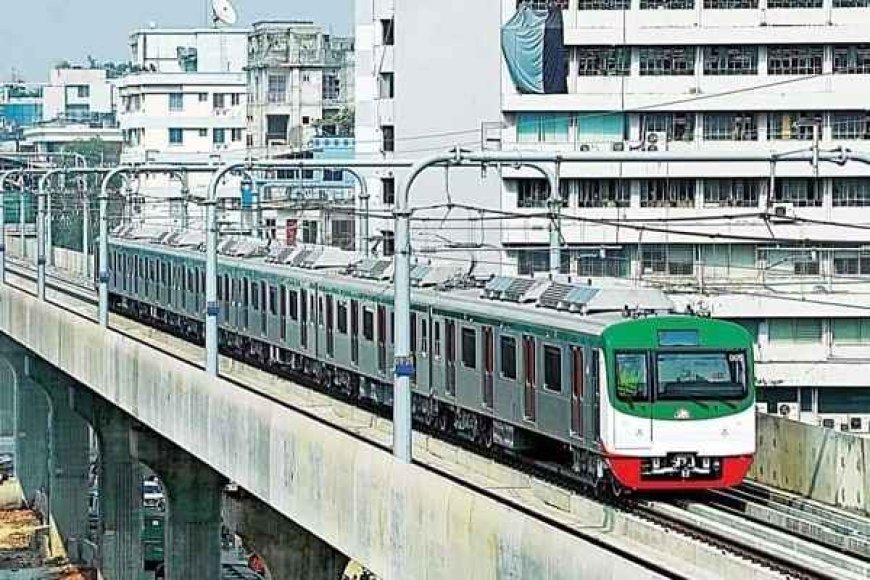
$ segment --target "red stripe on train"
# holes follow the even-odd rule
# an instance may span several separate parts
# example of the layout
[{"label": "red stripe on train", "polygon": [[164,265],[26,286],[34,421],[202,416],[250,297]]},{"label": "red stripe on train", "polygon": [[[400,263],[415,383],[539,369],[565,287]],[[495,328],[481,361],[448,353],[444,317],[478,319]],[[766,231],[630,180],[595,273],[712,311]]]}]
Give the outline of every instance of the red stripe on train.
[{"label": "red stripe on train", "polygon": [[748,455],[726,457],[722,459],[722,473],[720,477],[715,479],[672,479],[660,480],[652,479],[644,480],[641,476],[641,468],[642,458],[611,455],[607,455],[606,458],[614,476],[618,482],[628,489],[640,491],[695,489],[712,489],[733,487],[742,483],[745,478],[753,460],[753,455]]}]

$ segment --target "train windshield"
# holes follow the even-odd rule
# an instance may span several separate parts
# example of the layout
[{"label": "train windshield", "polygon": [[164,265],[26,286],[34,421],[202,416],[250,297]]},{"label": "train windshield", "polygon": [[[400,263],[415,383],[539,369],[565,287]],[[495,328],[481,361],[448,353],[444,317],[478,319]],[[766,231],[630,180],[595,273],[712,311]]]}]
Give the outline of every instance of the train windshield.
[{"label": "train windshield", "polygon": [[683,353],[657,353],[656,358],[657,386],[656,398],[660,400],[725,399],[742,399],[746,394],[747,373],[745,352],[700,352]]}]

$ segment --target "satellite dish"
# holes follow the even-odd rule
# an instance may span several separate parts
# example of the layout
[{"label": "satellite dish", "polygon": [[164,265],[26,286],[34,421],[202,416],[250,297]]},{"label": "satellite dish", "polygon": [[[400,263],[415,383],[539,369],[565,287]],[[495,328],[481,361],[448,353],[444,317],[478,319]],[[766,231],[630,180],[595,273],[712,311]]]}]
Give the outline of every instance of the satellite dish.
[{"label": "satellite dish", "polygon": [[238,18],[237,13],[230,0],[212,0],[212,7],[214,25],[223,24],[231,26],[237,22]]}]

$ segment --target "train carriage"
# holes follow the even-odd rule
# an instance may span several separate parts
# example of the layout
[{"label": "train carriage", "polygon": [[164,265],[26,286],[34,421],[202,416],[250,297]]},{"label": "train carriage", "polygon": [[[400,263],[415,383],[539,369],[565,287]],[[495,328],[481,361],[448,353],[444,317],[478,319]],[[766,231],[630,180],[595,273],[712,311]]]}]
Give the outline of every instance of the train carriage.
[{"label": "train carriage", "polygon": [[[412,381],[414,419],[428,427],[464,437],[485,448],[496,446],[529,457],[561,462],[588,483],[617,490],[696,489],[734,486],[743,480],[753,455],[755,438],[752,339],[741,327],[724,321],[673,314],[671,304],[659,291],[647,289],[600,289],[563,281],[495,277],[479,289],[458,276],[434,288],[418,288],[413,292],[411,342],[416,373]],[[264,367],[314,378],[321,387],[387,407],[392,404],[393,305],[388,262],[364,266],[315,269],[317,252],[283,250],[270,256],[221,256],[217,272],[221,351]],[[204,298],[204,256],[195,249],[115,236],[110,242],[110,296],[113,309],[200,342],[203,338]]]}]

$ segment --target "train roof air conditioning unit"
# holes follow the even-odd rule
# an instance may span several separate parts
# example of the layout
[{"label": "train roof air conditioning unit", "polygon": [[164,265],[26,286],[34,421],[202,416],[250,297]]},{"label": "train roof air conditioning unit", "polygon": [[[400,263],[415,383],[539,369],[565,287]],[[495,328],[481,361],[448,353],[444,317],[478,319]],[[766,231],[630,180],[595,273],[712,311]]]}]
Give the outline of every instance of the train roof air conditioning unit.
[{"label": "train roof air conditioning unit", "polygon": [[667,134],[664,132],[649,132],[645,135],[644,142],[644,150],[649,151],[667,151],[668,147]]}]

